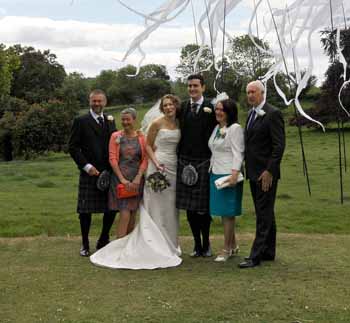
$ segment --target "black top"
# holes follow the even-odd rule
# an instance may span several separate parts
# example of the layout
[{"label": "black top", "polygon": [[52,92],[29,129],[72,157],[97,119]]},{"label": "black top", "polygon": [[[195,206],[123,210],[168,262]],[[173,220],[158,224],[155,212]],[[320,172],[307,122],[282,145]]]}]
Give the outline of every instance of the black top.
[{"label": "black top", "polygon": [[[285,147],[285,133],[283,116],[280,110],[266,103],[261,110],[266,113],[262,116],[257,116],[247,131],[247,126],[246,124],[245,133],[245,157],[246,175],[248,179],[256,181],[264,170],[268,170],[272,174],[274,178],[280,178],[280,165]],[[247,119],[247,122],[249,120],[250,114]]]},{"label": "black top", "polygon": [[71,134],[69,141],[69,153],[77,165],[80,170],[88,163],[93,165],[97,170],[101,172],[106,169],[110,169],[109,160],[109,154],[108,149],[110,136],[116,129],[114,120],[112,121],[108,120],[104,114],[104,122],[102,126],[97,123],[90,113],[75,118],[72,125]]}]

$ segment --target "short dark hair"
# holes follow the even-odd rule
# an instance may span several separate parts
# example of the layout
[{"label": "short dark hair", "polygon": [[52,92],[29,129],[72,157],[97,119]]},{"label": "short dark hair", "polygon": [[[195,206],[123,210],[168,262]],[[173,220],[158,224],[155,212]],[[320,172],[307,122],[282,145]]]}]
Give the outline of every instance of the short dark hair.
[{"label": "short dark hair", "polygon": [[176,116],[178,117],[180,113],[181,106],[181,102],[179,98],[176,96],[172,94],[165,94],[161,99],[159,108],[162,113],[164,113],[163,104],[165,99],[170,99],[174,105],[176,109]]},{"label": "short dark hair", "polygon": [[227,117],[227,127],[231,126],[233,124],[238,122],[238,111],[237,106],[235,101],[231,99],[225,99],[227,100],[219,101],[222,105],[223,107],[223,111],[226,113]]},{"label": "short dark hair", "polygon": [[187,81],[194,80],[194,79],[198,79],[200,82],[201,86],[205,85],[204,77],[200,74],[192,74],[188,76]]}]

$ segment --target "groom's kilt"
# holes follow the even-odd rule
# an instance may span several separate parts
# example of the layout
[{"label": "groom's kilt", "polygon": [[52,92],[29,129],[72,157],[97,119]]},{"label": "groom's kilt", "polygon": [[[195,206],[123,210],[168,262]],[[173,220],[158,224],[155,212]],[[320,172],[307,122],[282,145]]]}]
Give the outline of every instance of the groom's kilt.
[{"label": "groom's kilt", "polygon": [[103,192],[97,189],[96,183],[98,176],[90,176],[86,173],[82,171],[80,174],[79,183],[78,200],[77,211],[79,214],[84,213],[103,213],[108,210],[107,197],[107,191]]},{"label": "groom's kilt", "polygon": [[[176,208],[181,209],[194,211],[201,212],[209,212],[209,174],[208,172],[210,163],[209,159],[197,159],[186,157],[180,157],[178,158],[177,169],[176,196]],[[198,180],[196,184],[192,186],[189,186],[182,183],[181,176],[184,167],[189,164],[195,167],[198,173]]]}]

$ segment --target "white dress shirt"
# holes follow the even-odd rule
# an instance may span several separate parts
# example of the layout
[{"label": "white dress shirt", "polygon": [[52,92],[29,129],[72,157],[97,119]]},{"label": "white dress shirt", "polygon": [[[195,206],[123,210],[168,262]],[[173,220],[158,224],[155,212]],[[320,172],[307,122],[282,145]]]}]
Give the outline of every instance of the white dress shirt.
[{"label": "white dress shirt", "polygon": [[260,115],[261,114],[260,110],[261,111],[266,102],[264,99],[257,107],[253,107],[251,110],[251,113],[254,109],[256,113],[255,116],[254,120],[250,121],[253,122],[256,118],[256,117]]},{"label": "white dress shirt", "polygon": [[209,170],[214,174],[221,175],[227,174],[231,174],[233,170],[241,171],[241,169],[244,157],[244,132],[242,128],[239,124],[235,123],[228,127],[222,128],[225,133],[224,136],[220,135],[219,137],[216,135],[219,128],[219,125],[216,126],[209,140],[208,144],[210,149],[212,153]]},{"label": "white dress shirt", "polygon": [[190,102],[191,106],[193,103],[197,104],[196,111],[196,113],[198,113],[200,108],[204,101],[204,97],[203,96],[197,101],[195,103],[191,97]]}]

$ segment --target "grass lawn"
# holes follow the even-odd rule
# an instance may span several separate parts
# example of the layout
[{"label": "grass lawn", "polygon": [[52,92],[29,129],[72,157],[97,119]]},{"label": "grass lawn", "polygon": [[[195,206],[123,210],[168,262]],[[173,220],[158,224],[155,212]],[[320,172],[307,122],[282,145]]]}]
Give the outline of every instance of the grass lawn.
[{"label": "grass lawn", "polygon": [[[78,256],[79,240],[75,238],[28,238],[0,239],[0,314],[0,322],[5,323],[69,322],[73,323],[128,322],[221,322],[244,323],[334,323],[349,322],[350,318],[349,290],[350,286],[350,236],[344,235],[279,234],[279,253],[277,261],[273,264],[266,262],[257,268],[246,270],[239,270],[236,265],[242,259],[240,255],[223,264],[214,263],[212,259],[193,259],[184,254],[183,264],[176,268],[150,271],[111,270],[97,267],[90,264],[89,260]],[[247,253],[253,236],[249,234],[240,234],[239,238],[243,255]],[[181,241],[184,252],[188,254],[193,244],[188,237],[182,237]],[[222,236],[213,238],[214,249],[220,248]]]},{"label": "grass lawn", "polygon": [[[311,182],[312,196],[308,196],[305,179],[303,175],[299,142],[296,128],[287,127],[287,146],[282,165],[282,175],[276,201],[276,212],[278,231],[278,260],[274,263],[265,263],[259,268],[242,271],[235,266],[243,257],[232,258],[227,264],[215,264],[212,259],[192,259],[187,256],[192,247],[191,235],[184,214],[182,214],[180,235],[184,253],[183,264],[178,268],[150,271],[115,271],[92,266],[89,261],[78,256],[79,244],[79,223],[75,212],[76,206],[78,170],[67,154],[52,154],[29,161],[0,162],[0,275],[0,323],[75,322],[84,323],[111,322],[168,322],[325,323],[350,322],[350,255],[350,178],[349,171],[344,174],[345,204],[340,204],[337,136],[334,130],[324,133],[313,130],[304,130],[304,140]],[[247,255],[252,241],[255,228],[255,221],[248,183],[244,183],[244,214],[239,220],[237,229],[242,256]],[[214,252],[222,246],[222,227],[219,219],[215,219],[212,226]],[[94,216],[91,235],[97,237],[101,226],[101,216]],[[118,118],[118,109],[109,109],[108,113],[112,113]],[[346,131],[345,138],[349,142],[350,132]],[[145,111],[144,107],[140,112],[140,120]],[[243,122],[246,114],[241,112]],[[347,157],[350,152],[347,145]]]},{"label": "grass lawn", "polygon": [[[299,141],[296,127],[286,127],[287,137],[287,144],[282,166],[282,180],[280,181],[276,203],[277,218],[280,231],[295,233],[350,233],[350,176],[349,171],[344,174],[344,181],[345,203],[341,206],[339,187],[337,135],[335,131],[329,131],[325,133],[313,130],[304,130],[304,141],[311,182],[312,196],[308,196],[305,177],[303,175]],[[50,155],[31,161],[15,161],[8,163],[0,162],[0,236],[7,237],[43,235],[50,236],[79,235],[79,229],[77,217],[75,213],[77,192],[78,170],[69,156],[63,153]],[[244,196],[244,215],[238,222],[238,230],[242,232],[250,232],[254,231],[255,222],[251,197],[248,183],[245,183]],[[189,235],[190,233],[184,216],[182,216],[181,235]],[[213,224],[213,233],[221,233],[221,222],[217,219]],[[98,235],[97,229],[100,225],[100,217],[96,216],[92,234]],[[110,109],[108,113],[113,113],[119,122],[118,110]],[[345,136],[347,141],[350,142],[350,131],[346,131]],[[139,117],[140,121],[146,109],[141,108]],[[347,156],[350,156],[349,145],[347,145]],[[245,118],[245,113],[241,112],[241,120]]]}]

